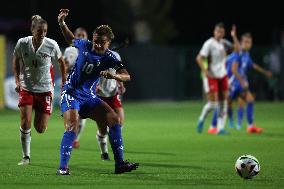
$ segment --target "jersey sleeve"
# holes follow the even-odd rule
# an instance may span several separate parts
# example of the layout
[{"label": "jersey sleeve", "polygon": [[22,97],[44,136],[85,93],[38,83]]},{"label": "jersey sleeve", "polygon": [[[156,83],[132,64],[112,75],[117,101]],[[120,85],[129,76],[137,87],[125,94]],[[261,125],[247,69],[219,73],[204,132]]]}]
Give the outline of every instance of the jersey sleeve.
[{"label": "jersey sleeve", "polygon": [[78,39],[74,39],[72,45],[77,48],[80,49],[84,48],[85,47],[91,43],[89,40]]},{"label": "jersey sleeve", "polygon": [[119,54],[120,53],[118,53],[114,51],[112,51],[112,53],[114,56],[112,57],[114,65],[113,64],[113,68],[115,71],[119,71],[121,69],[125,68],[125,64],[123,63]]},{"label": "jersey sleeve", "polygon": [[210,48],[210,41],[206,41],[203,45],[199,53],[200,55],[207,58],[209,56]]},{"label": "jersey sleeve", "polygon": [[19,39],[16,45],[13,53],[15,57],[16,56],[18,58],[20,58],[20,49],[21,43],[21,39]]},{"label": "jersey sleeve", "polygon": [[55,42],[54,49],[55,53],[55,57],[53,57],[57,60],[62,57],[62,53],[57,43],[58,42]]}]

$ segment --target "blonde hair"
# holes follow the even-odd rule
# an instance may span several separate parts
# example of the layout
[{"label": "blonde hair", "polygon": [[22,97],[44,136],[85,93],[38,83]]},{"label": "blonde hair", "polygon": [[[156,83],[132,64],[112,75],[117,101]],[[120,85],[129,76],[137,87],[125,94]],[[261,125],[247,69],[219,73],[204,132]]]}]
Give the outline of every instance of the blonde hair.
[{"label": "blonde hair", "polygon": [[32,23],[31,24],[31,30],[33,30],[37,24],[47,24],[47,21],[43,19],[40,15],[33,15],[31,18]]}]

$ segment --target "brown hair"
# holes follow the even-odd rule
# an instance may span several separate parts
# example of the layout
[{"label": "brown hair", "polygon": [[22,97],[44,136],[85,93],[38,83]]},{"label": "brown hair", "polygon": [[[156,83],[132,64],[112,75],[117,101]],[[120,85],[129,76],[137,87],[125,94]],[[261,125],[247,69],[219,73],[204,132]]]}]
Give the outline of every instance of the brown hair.
[{"label": "brown hair", "polygon": [[245,33],[241,35],[241,39],[246,38],[248,38],[252,39],[252,34],[248,32],[246,33]]},{"label": "brown hair", "polygon": [[31,24],[31,30],[33,30],[37,24],[47,24],[47,21],[43,19],[40,15],[33,15],[31,18],[32,23]]},{"label": "brown hair", "polygon": [[110,26],[106,25],[101,25],[97,27],[94,31],[94,33],[98,34],[99,36],[103,36],[103,35],[107,36],[108,39],[112,40],[114,39],[114,35],[112,30]]}]

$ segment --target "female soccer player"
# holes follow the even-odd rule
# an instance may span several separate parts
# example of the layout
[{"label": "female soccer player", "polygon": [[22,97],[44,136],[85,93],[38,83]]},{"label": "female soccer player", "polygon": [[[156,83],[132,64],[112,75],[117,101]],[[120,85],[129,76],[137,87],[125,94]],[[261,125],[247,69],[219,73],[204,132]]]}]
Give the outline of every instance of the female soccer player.
[{"label": "female soccer player", "polygon": [[21,123],[20,130],[20,136],[22,147],[23,158],[17,165],[26,165],[30,163],[30,152],[31,132],[32,110],[35,109],[34,127],[38,133],[44,133],[47,127],[49,118],[52,111],[52,102],[54,86],[54,80],[53,63],[58,62],[62,77],[62,83],[65,83],[66,77],[65,64],[57,42],[46,37],[48,25],[46,21],[37,15],[32,16],[32,21],[31,28],[32,36],[30,36],[19,39],[16,45],[13,56],[13,68],[16,84],[16,91],[19,92],[19,103]]},{"label": "female soccer player", "polygon": [[[225,29],[222,23],[216,24],[214,29],[213,36],[205,42],[196,59],[199,66],[202,72],[205,76],[204,82],[206,83],[203,85],[208,87],[205,90],[207,97],[208,103],[204,106],[198,121],[197,131],[202,132],[205,119],[208,113],[212,110],[218,110],[218,134],[225,134],[224,128],[226,119],[228,102],[227,103],[228,91],[228,81],[226,69],[225,65],[226,61],[226,56],[225,45],[226,41],[223,39],[225,34]],[[231,32],[235,44],[236,40],[236,32]],[[208,68],[204,67],[204,62],[207,58],[208,62]],[[234,26],[232,30],[237,30]]]},{"label": "female soccer player", "polygon": [[[106,25],[102,25],[96,28],[94,32],[92,41],[76,39],[73,34],[68,28],[64,21],[69,12],[69,9],[61,9],[58,17],[58,21],[64,37],[68,44],[72,44],[79,50],[79,54],[76,63],[68,77],[63,89],[61,101],[61,110],[63,114],[66,130],[61,141],[60,156],[60,166],[57,172],[58,175],[70,175],[68,164],[72,149],[72,143],[76,138],[76,134],[78,130],[79,115],[82,118],[89,118],[96,121],[99,126],[103,126],[105,130],[109,127],[109,137],[114,156],[115,164],[115,173],[118,174],[131,171],[137,169],[138,164],[125,161],[123,155],[123,144],[121,132],[121,127],[118,115],[114,112],[110,106],[94,94],[93,89],[96,85],[100,76],[102,76],[108,79],[114,79],[123,82],[130,80],[130,76],[122,64],[108,48],[114,35],[110,27]],[[106,70],[110,68],[116,69],[116,75]]]}]

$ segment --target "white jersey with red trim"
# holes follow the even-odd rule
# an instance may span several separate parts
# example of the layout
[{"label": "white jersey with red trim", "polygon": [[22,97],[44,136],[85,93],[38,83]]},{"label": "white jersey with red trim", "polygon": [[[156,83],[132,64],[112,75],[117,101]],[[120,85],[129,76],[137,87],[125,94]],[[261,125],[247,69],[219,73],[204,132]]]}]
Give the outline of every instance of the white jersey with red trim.
[{"label": "white jersey with red trim", "polygon": [[[102,97],[111,97],[115,96],[118,92],[119,91],[119,87],[118,82],[114,79],[107,79],[103,77],[100,77],[100,79],[98,83],[98,86],[100,90],[98,90],[97,95],[101,96]],[[111,51],[116,57],[119,61],[121,61],[121,57],[120,56],[117,52],[113,51]],[[115,74],[117,70],[110,68],[107,70],[109,71],[113,74]]]},{"label": "white jersey with red trim", "polygon": [[224,44],[225,44],[226,40],[222,39],[219,41],[212,37],[205,42],[202,47],[199,54],[202,56],[207,58],[208,60],[208,70],[214,77],[215,78],[222,78],[227,75],[226,68],[226,56],[227,56]]},{"label": "white jersey with red trim", "polygon": [[28,36],[20,39],[18,41],[15,48],[14,53],[15,56],[20,59],[20,83],[22,88],[31,92],[40,93],[44,92],[53,91],[54,87],[54,78],[53,63],[57,62],[62,55],[59,47],[56,41],[45,37],[42,43],[36,52],[33,46],[32,41],[32,36]]}]

